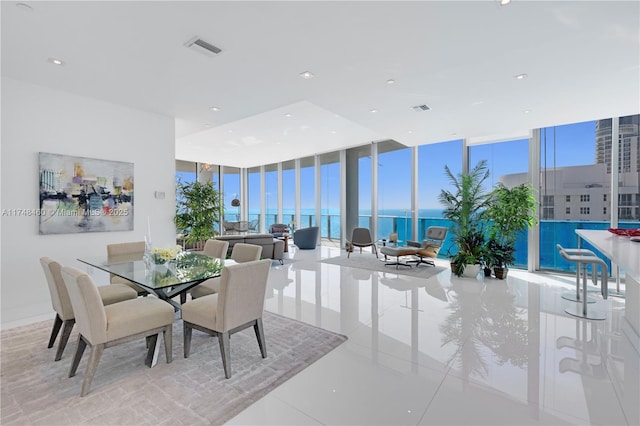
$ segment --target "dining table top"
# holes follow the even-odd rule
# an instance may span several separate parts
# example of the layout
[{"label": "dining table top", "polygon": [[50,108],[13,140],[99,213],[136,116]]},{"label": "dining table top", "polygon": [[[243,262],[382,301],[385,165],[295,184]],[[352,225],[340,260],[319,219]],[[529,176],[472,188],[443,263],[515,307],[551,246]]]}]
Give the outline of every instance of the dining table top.
[{"label": "dining table top", "polygon": [[78,258],[78,261],[130,281],[144,288],[154,291],[176,287],[192,287],[203,281],[220,275],[227,261],[210,257],[204,254],[192,252],[181,252],[175,260],[168,261],[162,264],[155,264],[149,259],[139,255],[132,255],[85,257]]}]

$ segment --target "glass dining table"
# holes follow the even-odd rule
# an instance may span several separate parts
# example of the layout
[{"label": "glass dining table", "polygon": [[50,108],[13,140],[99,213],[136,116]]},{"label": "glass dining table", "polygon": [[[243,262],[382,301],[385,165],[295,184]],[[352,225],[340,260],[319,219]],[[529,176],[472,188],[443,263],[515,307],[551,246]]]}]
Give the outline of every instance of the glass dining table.
[{"label": "glass dining table", "polygon": [[132,282],[172,305],[177,313],[181,309],[180,304],[171,299],[179,295],[182,304],[186,299],[187,291],[206,280],[219,276],[226,262],[235,263],[231,260],[216,259],[203,254],[191,252],[181,252],[176,259],[162,264],[156,264],[139,255],[128,256],[96,257],[86,257],[78,258],[78,261]]}]

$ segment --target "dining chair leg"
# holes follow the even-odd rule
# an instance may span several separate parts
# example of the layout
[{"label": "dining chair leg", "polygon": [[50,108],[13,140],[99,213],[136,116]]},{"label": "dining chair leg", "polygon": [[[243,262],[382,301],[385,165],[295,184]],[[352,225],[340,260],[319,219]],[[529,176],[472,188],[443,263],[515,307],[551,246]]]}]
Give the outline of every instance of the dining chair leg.
[{"label": "dining chair leg", "polygon": [[259,317],[254,325],[254,330],[257,338],[261,353],[263,359],[267,357],[266,345],[263,326],[262,319],[260,318]]},{"label": "dining chair leg", "polygon": [[181,305],[185,304],[187,299],[187,295],[186,292],[182,292],[184,293],[180,293],[180,303]]},{"label": "dining chair leg", "polygon": [[79,335],[77,340],[75,353],[72,362],[69,374],[69,378],[75,376],[78,366],[83,354],[85,349],[87,345],[86,341],[82,337],[82,335]]},{"label": "dining chair leg", "polygon": [[172,362],[172,324],[168,325],[163,333],[163,337],[165,346],[165,354],[167,364]]},{"label": "dining chair leg", "polygon": [[62,320],[58,314],[56,314],[50,338],[48,345],[48,348],[52,348],[63,322]]},{"label": "dining chair leg", "polygon": [[154,366],[157,361],[157,357],[158,343],[159,334],[155,334],[147,337],[147,341],[148,347],[147,355],[145,361],[145,365],[149,367]]},{"label": "dining chair leg", "polygon": [[96,371],[101,357],[105,347],[105,343],[102,344],[92,345],[89,359],[83,382],[80,396],[85,396],[88,392],[92,381]]},{"label": "dining chair leg", "polygon": [[222,359],[223,364],[225,373],[225,376],[228,380],[231,376],[230,357],[230,337],[229,332],[218,332],[218,337]]},{"label": "dining chair leg", "polygon": [[191,339],[192,335],[192,331],[193,329],[185,322],[183,322],[183,340],[184,358],[188,358],[190,353]]},{"label": "dining chair leg", "polygon": [[61,358],[64,350],[66,346],[72,330],[75,323],[75,319],[71,319],[63,322],[63,330],[61,336],[56,353],[55,361],[59,361]]}]

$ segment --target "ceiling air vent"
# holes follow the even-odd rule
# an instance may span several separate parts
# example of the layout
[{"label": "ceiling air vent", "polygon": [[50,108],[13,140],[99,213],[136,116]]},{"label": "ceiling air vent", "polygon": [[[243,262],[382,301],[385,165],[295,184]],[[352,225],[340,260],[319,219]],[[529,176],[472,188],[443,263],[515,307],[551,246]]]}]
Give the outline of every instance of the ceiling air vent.
[{"label": "ceiling air vent", "polygon": [[426,111],[432,110],[431,109],[428,105],[424,104],[421,105],[419,105],[412,107],[413,110],[417,112]]},{"label": "ceiling air vent", "polygon": [[185,43],[186,47],[198,52],[207,56],[213,57],[218,55],[223,50],[203,40],[196,36]]}]

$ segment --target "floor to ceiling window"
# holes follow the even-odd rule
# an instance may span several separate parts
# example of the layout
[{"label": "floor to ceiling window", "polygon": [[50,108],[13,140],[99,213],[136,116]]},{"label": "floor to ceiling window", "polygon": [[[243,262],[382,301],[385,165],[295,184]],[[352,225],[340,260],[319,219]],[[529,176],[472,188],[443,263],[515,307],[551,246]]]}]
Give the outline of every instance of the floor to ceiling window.
[{"label": "floor to ceiling window", "polygon": [[278,187],[278,181],[277,164],[270,164],[265,166],[265,190],[266,221],[265,223],[267,232],[271,224],[278,223],[278,198],[279,194]]},{"label": "floor to ceiling window", "polygon": [[412,186],[411,177],[411,149],[394,141],[386,141],[378,143],[378,228],[376,238],[389,238],[390,233],[397,233],[400,241],[405,242],[411,238],[411,190]]},{"label": "floor to ceiling window", "polygon": [[[584,122],[544,128],[540,130],[540,206],[539,210],[540,226],[540,267],[565,270],[574,268],[574,264],[568,264],[557,254],[556,243],[566,247],[574,247],[578,244],[575,229],[607,229],[610,218],[610,188],[611,178],[607,169],[610,157],[610,148],[607,156],[604,150],[606,143],[605,137],[596,144],[596,121]],[[609,135],[609,147],[611,139]]]},{"label": "floor to ceiling window", "polygon": [[[418,146],[418,240],[422,240],[426,234],[426,230],[431,226],[441,226],[450,227],[450,222],[442,217],[443,209],[438,199],[441,189],[453,189],[445,174],[445,164],[456,176],[462,172],[462,158],[463,146],[462,139]],[[449,233],[439,253],[439,257],[446,257],[452,242],[453,233]]]},{"label": "floor to ceiling window", "polygon": [[[490,173],[489,177],[485,183],[485,191],[490,192],[498,183],[502,183],[509,188],[522,184],[528,183],[528,153],[529,139],[521,139],[519,140],[507,141],[477,145],[473,145],[469,147],[469,169],[473,168],[479,161],[486,160]],[[528,234],[527,230],[520,232],[516,245],[515,258],[514,266],[527,267],[528,245]]]},{"label": "floor to ceiling window", "polygon": [[304,228],[316,225],[315,215],[316,210],[315,201],[315,168],[314,157],[305,157],[300,160],[300,203],[301,215],[300,219],[301,223],[296,225],[297,227]]},{"label": "floor to ceiling window", "polygon": [[240,169],[235,167],[223,167],[223,182],[222,186],[223,190],[224,221],[236,222],[240,220],[241,206],[232,205],[233,200],[239,200],[241,191],[240,186]]},{"label": "floor to ceiling window", "polygon": [[247,208],[249,224],[249,230],[255,232],[259,231],[259,227],[261,212],[261,182],[260,167],[253,167],[247,169],[247,196],[248,204]]},{"label": "floor to ceiling window", "polygon": [[321,211],[321,237],[336,240],[340,240],[341,233],[340,226],[340,193],[341,189],[340,174],[340,162],[339,151],[320,155],[321,181],[321,203],[320,207]]},{"label": "floor to ceiling window", "polygon": [[295,169],[295,161],[291,160],[282,163],[282,181],[283,219],[283,223],[291,225],[295,225],[295,220],[296,192]]}]

